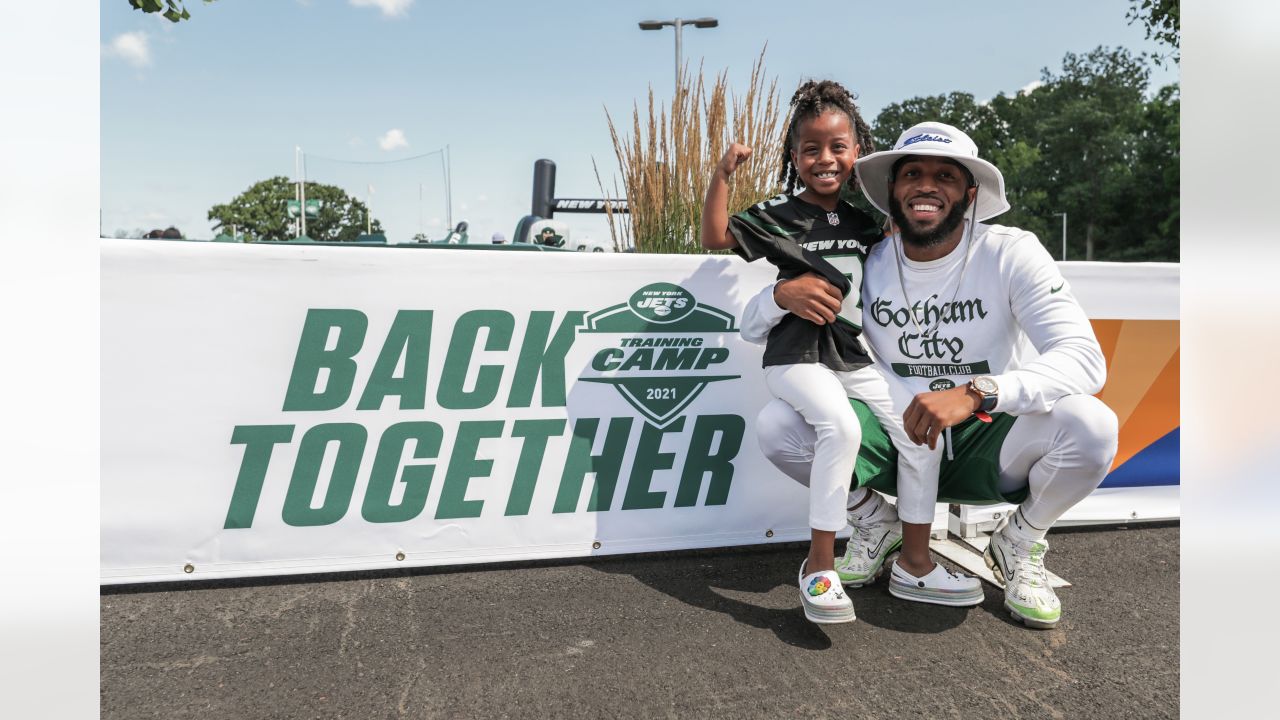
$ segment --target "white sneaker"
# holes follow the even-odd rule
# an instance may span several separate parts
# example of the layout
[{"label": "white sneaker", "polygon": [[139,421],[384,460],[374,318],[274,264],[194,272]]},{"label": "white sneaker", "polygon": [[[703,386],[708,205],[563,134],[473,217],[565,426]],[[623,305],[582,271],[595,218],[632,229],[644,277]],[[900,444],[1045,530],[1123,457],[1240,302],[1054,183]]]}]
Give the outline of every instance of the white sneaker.
[{"label": "white sneaker", "polygon": [[832,570],[820,571],[805,576],[806,559],[801,566],[798,580],[805,617],[816,624],[829,624],[851,622],[856,619],[853,605],[844,590],[837,574]]},{"label": "white sneaker", "polygon": [[892,595],[905,600],[951,606],[972,606],[980,604],[984,598],[981,582],[978,578],[949,571],[937,562],[931,571],[924,576],[918,577],[901,568],[895,560],[892,566],[889,590]]},{"label": "white sneaker", "polygon": [[895,508],[886,502],[886,510],[881,521],[855,521],[851,516],[849,520],[853,530],[843,557],[835,559],[835,570],[846,587],[860,587],[875,581],[882,570],[886,557],[900,548],[902,541],[902,527]]},{"label": "white sneaker", "polygon": [[998,584],[1005,588],[1005,606],[1013,617],[1029,627],[1047,629],[1056,626],[1061,616],[1060,602],[1049,582],[1043,559],[1048,547],[1047,541],[1027,542],[1010,537],[1005,531],[1009,521],[1007,516],[996,529],[984,554],[985,563],[992,571]]}]

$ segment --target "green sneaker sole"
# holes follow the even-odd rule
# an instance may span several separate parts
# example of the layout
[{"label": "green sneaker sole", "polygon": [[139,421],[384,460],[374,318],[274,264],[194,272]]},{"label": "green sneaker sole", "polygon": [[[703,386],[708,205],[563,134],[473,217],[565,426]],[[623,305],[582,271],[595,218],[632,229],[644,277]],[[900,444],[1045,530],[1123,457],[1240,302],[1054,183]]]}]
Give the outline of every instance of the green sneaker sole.
[{"label": "green sneaker sole", "polygon": [[1004,604],[1012,617],[1028,627],[1035,629],[1051,629],[1057,626],[1060,619],[1060,615],[1051,619],[1033,617],[1024,613],[1024,611],[1017,605],[1006,601]]}]

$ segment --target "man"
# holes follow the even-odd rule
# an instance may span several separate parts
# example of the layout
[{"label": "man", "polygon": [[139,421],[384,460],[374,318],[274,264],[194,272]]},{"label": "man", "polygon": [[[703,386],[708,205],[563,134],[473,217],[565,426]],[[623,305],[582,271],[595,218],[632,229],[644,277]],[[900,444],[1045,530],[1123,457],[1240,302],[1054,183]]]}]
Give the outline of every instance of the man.
[{"label": "man", "polygon": [[557,234],[552,226],[547,226],[542,229],[540,234],[536,240],[536,244],[539,244],[552,247],[562,247],[564,244],[564,239],[562,235]]},{"label": "man", "polygon": [[[1061,604],[1048,582],[1044,562],[1049,527],[1100,484],[1115,457],[1118,433],[1116,415],[1094,397],[1105,380],[1105,362],[1089,322],[1050,256],[1031,232],[981,223],[1008,210],[1000,170],[978,156],[978,148],[964,132],[943,123],[921,123],[903,133],[892,149],[860,158],[854,167],[867,200],[890,218],[890,235],[869,252],[862,281],[864,331],[903,425],[882,430],[896,439],[900,460],[920,481],[880,489],[900,495],[896,510],[867,486],[851,491],[849,519],[855,529],[844,557],[836,562],[841,578],[870,583],[883,568],[884,556],[906,535],[928,535],[935,501],[981,504],[1010,501],[1019,507],[997,527],[984,558],[1005,591],[1005,607],[1029,627],[1053,628],[1061,617]],[[789,312],[819,323],[832,322],[840,305],[840,293],[822,278],[812,275],[776,283],[751,300],[743,321],[743,337],[757,339]],[[766,457],[794,478],[807,477],[813,432],[791,408],[775,400],[761,411],[756,428]]]}]

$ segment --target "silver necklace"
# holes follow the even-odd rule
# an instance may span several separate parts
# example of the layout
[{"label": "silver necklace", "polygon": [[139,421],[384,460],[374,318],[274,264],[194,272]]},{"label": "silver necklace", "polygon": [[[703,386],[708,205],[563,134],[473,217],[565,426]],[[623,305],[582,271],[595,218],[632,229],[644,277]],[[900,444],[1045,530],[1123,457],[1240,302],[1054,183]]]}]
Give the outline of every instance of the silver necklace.
[{"label": "silver necklace", "polygon": [[[902,257],[904,253],[900,232],[896,232],[894,236],[895,248],[895,258],[902,295],[912,321],[918,331],[922,337],[935,335],[942,321],[943,313],[939,312],[938,317],[930,327],[924,328],[917,316],[917,311],[906,290],[903,266],[905,262]],[[976,223],[971,221],[968,225],[968,230],[966,237],[965,253],[961,268],[951,300],[953,305],[958,295],[971,251],[973,227]]]}]

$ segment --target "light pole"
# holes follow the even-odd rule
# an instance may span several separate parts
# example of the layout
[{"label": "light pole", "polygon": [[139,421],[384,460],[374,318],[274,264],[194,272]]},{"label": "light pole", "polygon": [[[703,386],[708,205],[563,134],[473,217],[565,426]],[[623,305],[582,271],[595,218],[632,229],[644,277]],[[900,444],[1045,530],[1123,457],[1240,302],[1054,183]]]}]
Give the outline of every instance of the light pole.
[{"label": "light pole", "polygon": [[295,178],[297,185],[295,192],[295,199],[298,203],[299,215],[299,219],[295,221],[295,237],[300,237],[303,233],[301,222],[301,217],[303,208],[302,195],[303,182],[300,169],[300,159],[301,151],[299,146],[295,146]]},{"label": "light pole", "polygon": [[[298,186],[296,194],[299,204],[299,216],[298,229],[299,237],[305,236],[307,232],[306,221],[306,202],[305,185],[306,179],[305,158],[305,154],[299,146],[295,146],[295,175],[298,180]],[[299,170],[299,160],[300,162],[300,173]]]},{"label": "light pole", "polygon": [[452,231],[453,227],[452,221],[451,184],[451,162],[449,146],[447,143],[442,151],[442,166],[445,183],[446,205],[446,222],[448,231]]},{"label": "light pole", "polygon": [[1054,216],[1062,216],[1062,260],[1065,261],[1067,254],[1067,215],[1066,211],[1061,213],[1054,213]]},{"label": "light pole", "polygon": [[680,85],[681,71],[681,48],[682,28],[686,25],[692,25],[697,28],[713,28],[718,26],[718,19],[709,17],[704,17],[691,20],[679,19],[657,21],[649,20],[640,22],[639,27],[643,30],[660,30],[664,27],[671,26],[675,28],[675,80],[677,91]]}]

